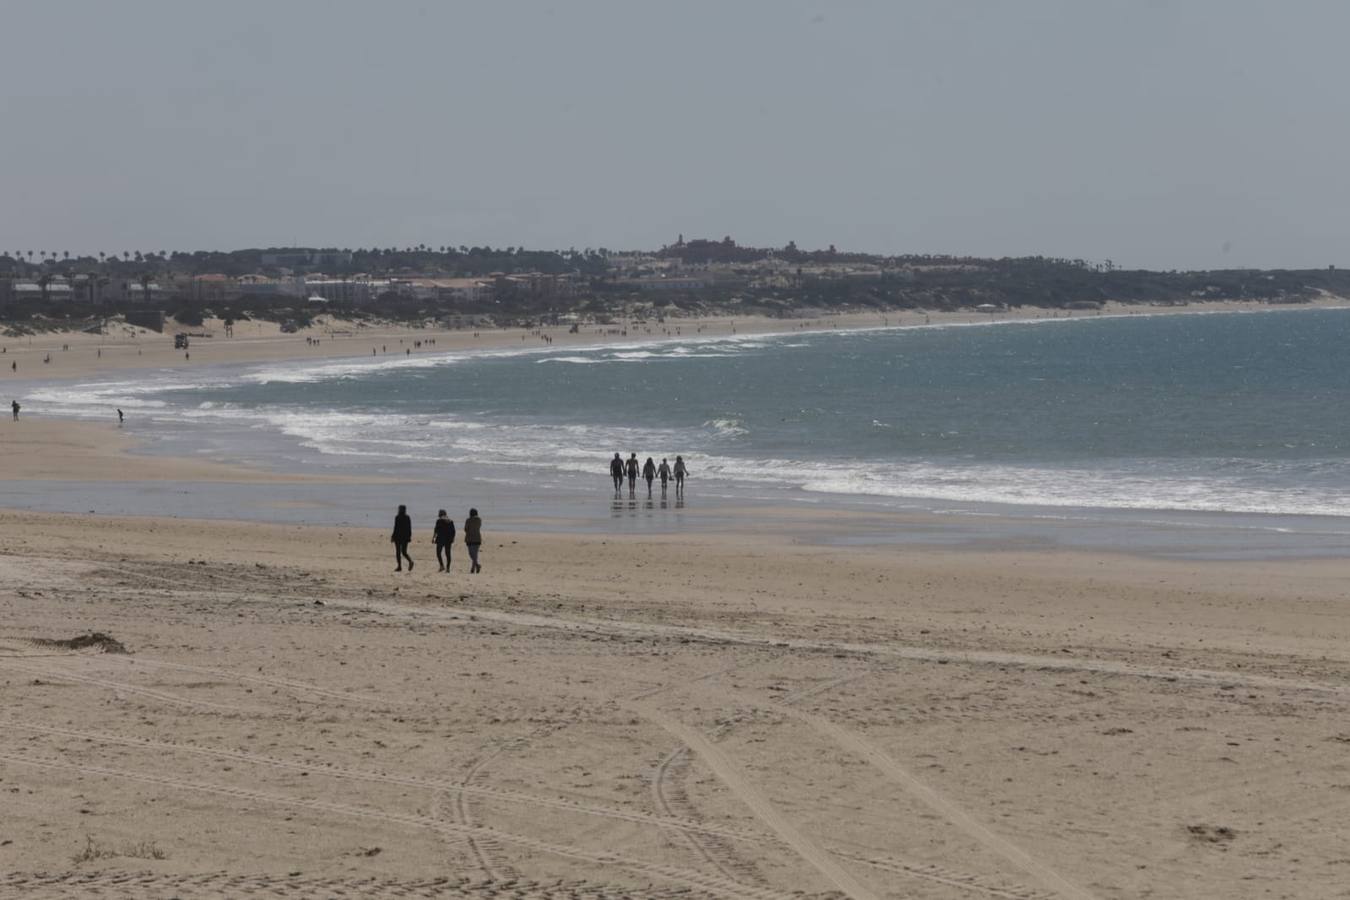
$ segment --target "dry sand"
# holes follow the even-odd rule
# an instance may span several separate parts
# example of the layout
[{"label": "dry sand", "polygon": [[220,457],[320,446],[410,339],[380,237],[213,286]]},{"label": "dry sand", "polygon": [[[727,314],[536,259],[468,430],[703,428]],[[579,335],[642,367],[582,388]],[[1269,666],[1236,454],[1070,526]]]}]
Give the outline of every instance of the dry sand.
[{"label": "dry sand", "polygon": [[[180,897],[237,896],[785,897],[839,893],[852,897],[1342,897],[1348,880],[1343,817],[1350,805],[1347,566],[1342,562],[1213,564],[1147,561],[1100,555],[835,550],[721,535],[637,540],[488,533],[483,576],[468,577],[461,546],[451,575],[438,573],[420,533],[414,573],[394,576],[385,532],[0,513],[0,797],[0,894]],[[49,644],[94,632],[110,634],[127,654]]]},{"label": "dry sand", "polygon": [[[1160,561],[1105,554],[842,549],[796,544],[737,522],[736,533],[642,539],[487,532],[483,575],[469,577],[461,544],[451,575],[436,572],[425,523],[417,523],[416,571],[395,576],[385,531],[0,512],[0,896],[556,897],[1235,898],[1346,897],[1350,871],[1343,815],[1350,809],[1350,565],[1344,560],[1227,563]],[[131,458],[115,426],[28,423],[1,430],[0,466],[14,477],[75,479],[103,469],[129,479],[274,477],[205,462]],[[122,645],[58,643],[99,631]],[[820,515],[819,534],[847,526],[845,517]]]}]

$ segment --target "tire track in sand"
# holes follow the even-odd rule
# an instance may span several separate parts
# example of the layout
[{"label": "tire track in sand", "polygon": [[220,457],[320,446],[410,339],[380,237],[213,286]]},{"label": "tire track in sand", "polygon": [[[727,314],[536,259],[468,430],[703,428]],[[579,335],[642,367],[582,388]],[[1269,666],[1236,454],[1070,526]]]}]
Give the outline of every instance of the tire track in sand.
[{"label": "tire track in sand", "polygon": [[[294,900],[333,900],[337,898],[425,898],[429,900],[594,900],[692,900],[688,887],[635,889],[631,887],[583,881],[541,882],[520,880],[509,886],[474,879],[445,877],[412,881],[383,877],[307,877],[249,873],[212,872],[183,874],[105,870],[50,873],[13,872],[0,875],[0,896],[63,900],[75,896],[156,898],[160,900],[186,900],[263,895]],[[695,897],[716,897],[700,891]]]},{"label": "tire track in sand", "polygon": [[[653,773],[651,787],[654,804],[662,815],[697,820],[699,815],[675,776],[686,771],[690,749],[683,744],[679,744],[663,757]],[[728,877],[737,879],[736,870],[741,870],[744,875],[759,883],[767,883],[754,865],[742,859],[723,841],[711,836],[686,830],[681,835],[684,842],[706,862]],[[671,689],[692,685],[761,664],[767,660],[742,661],[679,682],[659,684],[629,697],[631,701],[643,701]],[[725,723],[719,730],[729,728],[731,723]],[[676,814],[676,806],[681,808],[683,815]],[[770,659],[779,658],[775,653]]]},{"label": "tire track in sand", "polygon": [[676,831],[691,832],[756,844],[771,842],[769,837],[706,824],[692,819],[675,817],[663,818],[642,813],[589,805],[565,799],[540,796],[507,789],[468,784],[466,778],[456,782],[358,770],[327,764],[314,764],[276,758],[253,753],[61,727],[45,726],[11,720],[0,719],[0,728],[68,737],[85,741],[207,756],[342,779],[424,788],[440,793],[473,795],[486,799],[546,807],[578,814],[611,819]]},{"label": "tire track in sand", "polygon": [[511,843],[536,852],[545,853],[594,865],[618,867],[650,877],[658,877],[710,892],[715,895],[750,900],[780,900],[781,895],[717,876],[630,858],[608,851],[589,851],[548,842],[523,835],[452,823],[413,813],[398,813],[319,800],[283,796],[242,788],[183,780],[150,774],[5,754],[0,754],[0,762],[48,770],[101,776],[123,781],[139,781],[177,790],[229,797],[399,825],[416,829],[438,829],[460,836],[475,835]]},{"label": "tire track in sand", "polygon": [[[693,813],[693,807],[681,790],[672,790],[674,770],[683,769],[687,764],[689,748],[682,744],[665,756],[658,765],[654,773],[651,787],[654,802],[662,815],[676,817],[675,805],[681,806],[689,811],[686,816]],[[729,848],[714,845],[708,836],[685,831],[680,834],[685,843],[703,859],[727,877],[736,878],[732,866],[752,867],[742,863],[729,852]]]},{"label": "tire track in sand", "polygon": [[1069,880],[1049,865],[992,830],[947,796],[916,777],[885,751],[858,735],[823,717],[778,703],[768,703],[768,707],[808,725],[840,747],[865,760],[889,779],[986,848],[1035,878],[1044,886],[1066,900],[1098,900],[1091,892]]},{"label": "tire track in sand", "polygon": [[783,815],[771,801],[749,780],[738,766],[698,730],[646,703],[629,701],[623,704],[676,737],[697,754],[730,790],[762,821],[830,883],[854,900],[879,900],[879,896],[840,866],[828,852],[811,840]]},{"label": "tire track in sand", "polygon": [[[492,842],[471,835],[466,839],[471,852],[480,867],[491,879],[498,880],[517,877],[517,873],[504,863],[500,868],[496,865],[494,857],[501,855],[500,847]],[[472,762],[459,782],[461,788],[472,787],[473,780],[494,760],[506,753],[524,746],[528,743],[528,738],[521,737],[503,743],[485,755]],[[471,827],[475,825],[466,790],[453,791],[451,810],[455,822]]]},{"label": "tire track in sand", "polygon": [[931,864],[922,864],[901,861],[893,858],[878,858],[837,850],[837,856],[895,874],[925,880],[955,888],[970,893],[976,893],[1002,900],[1055,900],[1056,895],[1020,887],[1004,885],[988,878],[955,871]]}]

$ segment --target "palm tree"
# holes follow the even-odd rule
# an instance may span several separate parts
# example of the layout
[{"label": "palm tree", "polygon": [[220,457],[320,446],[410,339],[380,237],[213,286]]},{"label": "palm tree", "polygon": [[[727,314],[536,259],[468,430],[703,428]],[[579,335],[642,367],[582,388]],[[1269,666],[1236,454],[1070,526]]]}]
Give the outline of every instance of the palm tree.
[{"label": "palm tree", "polygon": [[138,281],[142,287],[144,299],[148,303],[150,299],[150,285],[154,277],[148,272],[144,272],[139,276]]},{"label": "palm tree", "polygon": [[44,272],[36,281],[40,289],[42,301],[45,304],[49,296],[49,285],[53,276],[49,273]]}]

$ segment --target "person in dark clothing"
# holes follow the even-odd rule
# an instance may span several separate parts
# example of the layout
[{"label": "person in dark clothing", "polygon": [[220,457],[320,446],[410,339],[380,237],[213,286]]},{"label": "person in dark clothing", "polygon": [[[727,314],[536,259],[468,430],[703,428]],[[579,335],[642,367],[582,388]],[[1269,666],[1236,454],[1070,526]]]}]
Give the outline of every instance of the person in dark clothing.
[{"label": "person in dark clothing", "polygon": [[11,404],[13,417],[14,421],[18,420],[21,407],[17,400],[13,400]]},{"label": "person in dark clothing", "polygon": [[658,468],[657,473],[661,480],[664,497],[667,490],[668,483],[671,477],[671,469],[665,457]]},{"label": "person in dark clothing", "polygon": [[455,536],[455,527],[453,521],[448,519],[446,510],[442,509],[438,511],[438,516],[434,525],[433,534],[436,549],[439,571],[449,572],[451,563],[451,549]]},{"label": "person in dark clothing", "polygon": [[683,494],[685,477],[688,473],[688,469],[681,456],[677,455],[676,461],[673,470],[676,486],[677,497]]},{"label": "person in dark clothing", "polygon": [[649,457],[643,466],[642,473],[647,485],[649,498],[651,497],[653,481],[656,475],[657,470],[653,458]]},{"label": "person in dark clothing", "polygon": [[471,561],[471,574],[478,573],[483,570],[479,561],[479,552],[482,541],[481,529],[482,521],[476,508],[471,508],[469,516],[464,523],[464,539]]},{"label": "person in dark clothing", "polygon": [[620,492],[624,473],[624,464],[619,453],[616,452],[613,459],[610,464],[610,471],[613,481],[616,495]]},{"label": "person in dark clothing", "polygon": [[124,413],[119,407],[116,411],[118,417],[119,425],[122,425],[124,421]]},{"label": "person in dark clothing", "polygon": [[636,453],[632,453],[626,464],[626,471],[630,495],[635,492],[636,481],[639,471],[640,465],[637,458]]},{"label": "person in dark clothing", "polygon": [[409,572],[413,571],[414,564],[406,551],[412,539],[412,526],[410,517],[407,513],[405,505],[400,505],[394,521],[394,526],[390,541],[395,545],[396,571],[402,571],[402,563],[406,559]]}]

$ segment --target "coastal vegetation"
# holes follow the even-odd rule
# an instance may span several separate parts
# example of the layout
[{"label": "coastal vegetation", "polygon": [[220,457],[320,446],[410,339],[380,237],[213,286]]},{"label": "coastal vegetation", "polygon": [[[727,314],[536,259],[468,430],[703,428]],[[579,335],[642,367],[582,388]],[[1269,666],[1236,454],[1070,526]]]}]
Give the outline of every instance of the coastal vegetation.
[{"label": "coastal vegetation", "polygon": [[1008,308],[1084,309],[1108,302],[1177,305],[1200,301],[1301,303],[1327,296],[1350,296],[1350,273],[1345,269],[1165,271],[1120,268],[1111,262],[1049,257],[990,258],[938,255],[879,255],[828,248],[804,251],[793,242],[778,248],[743,247],[731,238],[680,240],[654,251],[618,252],[602,248],[555,250],[459,245],[364,248],[261,248],[227,251],[128,251],[73,254],[69,251],[0,251],[0,320],[9,332],[90,326],[114,316],[147,319],[164,313],[188,325],[212,316],[237,320],[260,318],[303,325],[321,311],[350,317],[409,322],[438,320],[501,325],[567,320],[605,322],[624,317],[730,314],[792,315],[867,310],[945,310]]}]

